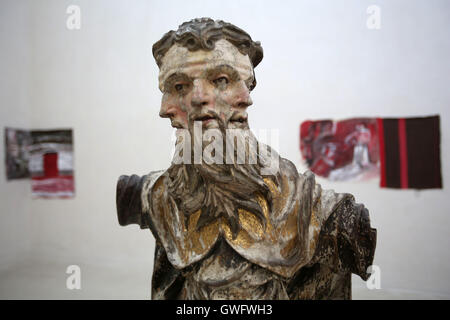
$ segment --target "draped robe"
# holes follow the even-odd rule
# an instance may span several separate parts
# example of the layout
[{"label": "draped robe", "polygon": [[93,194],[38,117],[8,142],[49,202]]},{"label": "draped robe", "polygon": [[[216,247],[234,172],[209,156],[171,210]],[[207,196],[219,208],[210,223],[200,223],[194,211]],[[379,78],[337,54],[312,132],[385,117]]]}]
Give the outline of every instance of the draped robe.
[{"label": "draped robe", "polygon": [[280,169],[277,175],[278,184],[270,175],[264,179],[270,190],[272,201],[271,207],[259,193],[254,195],[262,209],[266,222],[265,227],[253,213],[242,209],[238,210],[241,229],[234,238],[226,218],[220,217],[199,229],[195,227],[201,213],[201,208],[187,218],[167,192],[168,171],[157,171],[141,177],[135,176],[120,176],[117,188],[117,206],[120,225],[135,223],[144,228],[149,228],[156,240],[154,267],[152,282],[152,299],[351,299],[351,273],[357,274],[364,280],[368,279],[367,269],[373,262],[376,243],[376,230],[371,228],[368,210],[362,205],[357,203],[351,194],[338,194],[331,190],[323,190],[310,171],[300,175],[290,161],[280,158]]}]

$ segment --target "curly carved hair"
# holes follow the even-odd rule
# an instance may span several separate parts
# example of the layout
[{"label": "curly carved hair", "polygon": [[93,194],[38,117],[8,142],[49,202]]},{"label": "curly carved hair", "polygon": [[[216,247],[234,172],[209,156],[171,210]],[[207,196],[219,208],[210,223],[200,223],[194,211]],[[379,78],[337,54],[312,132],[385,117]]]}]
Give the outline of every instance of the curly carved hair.
[{"label": "curly carved hair", "polygon": [[263,55],[263,50],[259,41],[254,42],[251,38],[249,34],[232,24],[219,20],[215,21],[209,18],[197,18],[181,24],[177,31],[170,31],[163,36],[159,41],[154,44],[152,49],[153,55],[157,63],[158,67],[161,67],[163,57],[172,46],[177,43],[185,47],[190,51],[205,50],[213,50],[215,47],[215,42],[221,39],[225,39],[231,43],[244,55],[248,55],[254,68],[262,61]]}]

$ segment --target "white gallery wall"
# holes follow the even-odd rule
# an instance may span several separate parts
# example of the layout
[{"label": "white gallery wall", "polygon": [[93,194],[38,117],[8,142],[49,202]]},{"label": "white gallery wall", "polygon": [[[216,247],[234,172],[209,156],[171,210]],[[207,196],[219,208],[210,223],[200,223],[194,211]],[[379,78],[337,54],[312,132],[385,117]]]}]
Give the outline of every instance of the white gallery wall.
[{"label": "white gallery wall", "polygon": [[[439,114],[441,118],[441,158],[444,189],[421,191],[380,189],[377,180],[354,183],[334,183],[318,178],[323,187],[351,193],[370,210],[372,226],[379,230],[374,264],[381,268],[381,289],[375,293],[368,290],[361,279],[354,277],[355,297],[392,297],[393,292],[407,298],[417,296],[450,298],[450,202],[448,189],[450,150],[450,89],[450,3],[446,1],[391,0],[353,1],[202,1],[10,0],[0,0],[0,125],[2,142],[4,126],[28,129],[73,128],[76,198],[68,200],[32,199],[29,180],[6,181],[4,163],[0,169],[0,298],[149,298],[154,242],[149,231],[136,226],[120,227],[116,219],[115,190],[117,178],[122,174],[142,174],[169,167],[173,133],[168,120],[158,117],[161,96],[157,84],[158,70],[151,53],[151,47],[164,33],[193,18],[206,16],[234,23],[262,42],[265,57],[255,71],[258,84],[252,95],[254,104],[249,109],[249,124],[256,132],[260,129],[279,129],[279,153],[295,163],[300,171],[305,170],[299,149],[299,124],[306,119],[365,117],[403,117]],[[66,290],[66,268],[74,263],[82,269],[82,291]],[[69,30],[66,25],[69,5],[78,5],[81,11],[81,29]],[[381,10],[381,30],[367,29],[368,5],[377,5]],[[1,146],[0,157],[3,161],[5,154]]]}]

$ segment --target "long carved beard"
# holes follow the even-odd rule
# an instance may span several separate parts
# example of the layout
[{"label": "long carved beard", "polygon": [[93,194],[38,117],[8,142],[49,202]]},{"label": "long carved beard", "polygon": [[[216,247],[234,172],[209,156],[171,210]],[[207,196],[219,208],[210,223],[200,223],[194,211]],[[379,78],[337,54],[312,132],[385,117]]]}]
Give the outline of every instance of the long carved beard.
[{"label": "long carved beard", "polygon": [[265,229],[266,219],[262,208],[256,197],[261,195],[267,202],[270,211],[272,201],[271,193],[261,174],[260,155],[256,164],[205,164],[174,164],[168,169],[169,177],[167,186],[169,195],[175,202],[178,208],[186,216],[186,222],[190,215],[200,209],[201,213],[196,226],[197,230],[223,216],[229,224],[233,237],[236,237],[241,228],[238,209],[243,209],[253,213],[260,221]]}]

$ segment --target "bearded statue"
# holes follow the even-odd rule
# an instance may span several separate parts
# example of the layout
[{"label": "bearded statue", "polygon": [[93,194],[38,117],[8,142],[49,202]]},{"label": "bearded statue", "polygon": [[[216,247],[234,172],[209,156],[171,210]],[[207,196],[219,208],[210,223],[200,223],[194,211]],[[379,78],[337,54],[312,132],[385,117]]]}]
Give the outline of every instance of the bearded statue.
[{"label": "bearded statue", "polygon": [[256,86],[254,69],[263,59],[263,51],[259,42],[254,42],[246,32],[229,23],[202,18],[183,23],[177,31],[170,31],[153,45],[153,54],[159,68],[159,87],[163,95],[159,116],[171,119],[172,126],[177,129],[176,151],[172,164],[167,170],[153,172],[143,176],[120,176],[117,187],[117,211],[120,225],[137,224],[143,229],[148,228],[156,240],[151,299],[351,299],[351,273],[357,274],[366,281],[369,276],[367,270],[373,261],[376,242],[376,230],[371,228],[368,211],[363,205],[357,204],[351,194],[338,194],[331,190],[323,190],[310,171],[300,174],[293,163],[281,157],[270,147],[258,142],[249,129],[247,108],[253,104],[249,94]]}]

